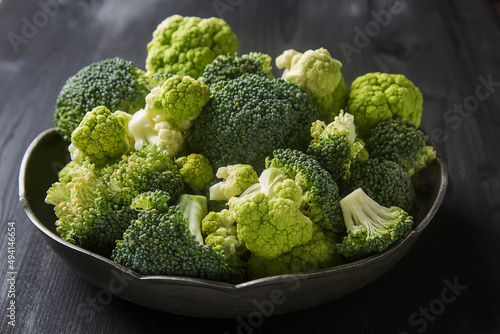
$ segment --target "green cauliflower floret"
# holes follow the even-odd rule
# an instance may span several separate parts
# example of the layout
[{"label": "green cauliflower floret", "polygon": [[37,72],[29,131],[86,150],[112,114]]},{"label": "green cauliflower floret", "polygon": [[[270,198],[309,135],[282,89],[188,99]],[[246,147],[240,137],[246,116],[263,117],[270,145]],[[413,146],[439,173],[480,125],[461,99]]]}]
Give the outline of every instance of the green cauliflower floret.
[{"label": "green cauliflower floret", "polygon": [[86,114],[81,122],[71,135],[71,144],[69,149],[73,160],[78,163],[87,158],[90,162],[100,166],[114,162],[128,152],[130,147],[127,130],[124,125],[121,118],[112,113],[108,108],[101,106],[95,108]]},{"label": "green cauliflower floret", "polygon": [[251,52],[248,54],[244,54],[240,56],[236,53],[229,53],[225,55],[221,55],[205,67],[205,70],[199,80],[209,85],[225,80],[232,80],[246,73],[250,73],[273,79],[274,77],[271,71],[271,57],[266,54],[258,52]]},{"label": "green cauliflower floret", "polygon": [[256,183],[258,183],[258,176],[252,166],[247,164],[237,164],[221,167],[217,170],[216,177],[223,180],[211,186],[209,190],[210,196],[210,200],[214,200],[219,201],[224,200],[228,200],[243,193],[247,188]]},{"label": "green cauliflower floret", "polygon": [[386,249],[401,238],[413,225],[413,218],[406,212],[402,209],[394,206],[390,207],[385,207],[379,204],[371,198],[359,187],[340,201],[347,230],[347,234],[341,243],[337,244],[337,251],[350,261],[357,260]]},{"label": "green cauliflower floret", "polygon": [[120,239],[122,234],[136,215],[135,211],[129,208],[133,198],[142,192],[158,189],[164,191],[168,191],[174,203],[179,195],[184,191],[184,186],[174,162],[165,151],[154,146],[145,146],[139,150],[128,155],[124,155],[120,161],[102,168],[98,168],[87,159],[80,165],[71,169],[71,179],[68,183],[60,182],[54,183],[47,193],[46,202],[53,205],[57,218],[56,229],[63,239],[78,246],[108,257],[115,244],[115,240]]},{"label": "green cauliflower floret", "polygon": [[192,152],[201,153],[209,159],[216,170],[220,167],[239,163],[252,165],[259,174],[264,168],[264,160],[274,150],[280,148],[290,148],[306,150],[310,139],[310,125],[318,118],[317,110],[309,95],[303,92],[294,84],[281,79],[271,79],[253,74],[245,74],[232,80],[226,80],[210,86],[212,97],[192,126],[184,135],[189,148]]},{"label": "green cauliflower floret", "polygon": [[200,154],[193,153],[187,156],[183,156],[176,159],[175,161],[179,169],[179,173],[184,183],[192,189],[190,190],[199,191],[203,191],[206,185],[213,180],[213,168],[210,162],[207,158]]},{"label": "green cauliflower floret", "polygon": [[181,131],[180,131],[168,122],[164,121],[156,123],[149,117],[144,109],[142,109],[135,113],[128,124],[129,134],[132,138],[136,150],[147,144],[155,145],[165,150],[173,157],[177,156],[183,150],[184,144],[184,137]]},{"label": "green cauliflower floret", "polygon": [[287,149],[283,150],[277,150],[273,152],[273,156],[266,159],[266,167],[269,168],[273,167],[281,170],[286,177],[293,180],[301,187],[302,191],[300,210],[314,222],[324,229],[330,230],[336,233],[341,233],[345,231],[345,227],[343,221],[339,202],[340,198],[339,194],[339,190],[336,183],[328,172],[322,168],[316,160],[305,153],[301,151]]},{"label": "green cauliflower floret", "polygon": [[207,85],[191,77],[187,76],[182,77],[178,75],[174,75],[155,88],[147,95],[145,111],[148,117],[156,123],[165,121],[168,122],[181,132],[186,130],[191,126],[191,122],[199,115],[203,107],[208,101],[210,97],[210,91]]},{"label": "green cauliflower floret", "polygon": [[431,145],[427,145],[428,137],[409,120],[405,119],[396,118],[390,120],[381,122],[371,130],[370,136],[366,142],[366,148],[370,153],[370,157],[393,161],[399,165],[405,171],[410,175],[412,175],[427,167],[436,157],[436,152]]},{"label": "green cauliflower floret", "polygon": [[399,74],[391,74],[376,72],[372,73],[368,73],[357,78],[352,83],[348,103],[348,110],[354,117],[359,132],[362,137],[368,136],[371,129],[380,122],[397,117],[405,119],[410,119],[413,124],[418,127],[421,121],[423,106],[423,96],[419,89],[406,76]]},{"label": "green cauliflower floret", "polygon": [[206,65],[213,61],[217,56],[237,51],[238,43],[237,37],[233,32],[228,24],[222,19],[213,17],[204,19],[197,17],[192,17],[177,15],[172,15],[158,25],[152,36],[152,40],[148,43],[147,48],[146,70],[150,73],[162,72],[175,74],[183,76],[188,75],[194,78],[198,78],[202,73]]},{"label": "green cauliflower floret", "polygon": [[252,253],[262,258],[271,259],[275,258],[297,246],[301,245],[309,241],[312,236],[312,222],[308,217],[301,213],[299,207],[302,190],[292,179],[286,179],[279,169],[270,168],[263,171],[259,178],[259,183],[248,188],[241,196],[231,198],[228,203],[230,212],[237,224],[237,231],[238,241]]},{"label": "green cauliflower floret", "polygon": [[74,168],[78,168],[80,165],[74,161],[72,160],[66,164],[58,173],[58,177],[59,181],[60,182],[65,184],[71,181],[72,177],[71,174]]},{"label": "green cauliflower floret", "polygon": [[[183,213],[187,211],[192,213],[200,208],[198,199],[194,198],[191,202],[189,196],[181,203],[169,206],[169,193],[159,191],[142,193],[134,199],[132,205],[138,212],[138,217],[123,234],[122,239],[117,241],[112,254],[112,259],[119,264],[145,275],[172,275],[214,280],[235,283],[242,280],[244,271],[232,269],[227,263],[225,256],[214,250],[212,246],[206,246],[198,242],[191,233],[188,227],[190,223]],[[193,208],[189,207],[194,204]]]},{"label": "green cauliflower floret", "polygon": [[330,53],[324,47],[316,50],[308,50],[302,53],[292,49],[284,51],[281,55],[276,58],[276,64],[279,69],[285,69],[282,75],[283,78],[298,85],[300,89],[310,94],[318,107],[319,115],[319,119],[327,123],[332,122],[335,116],[339,114],[340,110],[344,108],[347,102],[349,92],[349,88],[345,82],[341,71],[342,65],[339,61],[331,57]]},{"label": "green cauliflower floret", "polygon": [[337,253],[335,245],[337,241],[336,237],[328,233],[324,233],[322,229],[313,223],[313,234],[311,240],[304,244],[293,248],[290,252],[285,253],[274,259],[268,260],[258,257],[253,254],[249,257],[247,268],[247,274],[249,278],[254,279],[264,277],[288,274],[292,274],[331,267],[342,264],[344,259]]},{"label": "green cauliflower floret", "polygon": [[237,237],[237,227],[233,218],[229,210],[225,209],[219,212],[210,211],[202,220],[202,237],[203,235],[205,245],[211,245],[214,249],[222,254],[229,260],[234,256],[238,257],[242,255],[247,248],[242,247]]},{"label": "green cauliflower floret", "polygon": [[311,131],[312,139],[307,151],[308,154],[318,161],[323,168],[328,171],[334,180],[345,179],[349,176],[351,163],[355,160],[359,152],[363,151],[363,143],[358,141],[353,116],[342,111],[336,116],[334,121],[327,125],[322,121],[319,120],[312,124]]},{"label": "green cauliflower floret", "polygon": [[69,78],[62,88],[58,96],[55,109],[54,122],[57,131],[66,141],[70,141],[71,134],[81,122],[86,113],[101,105],[113,111],[120,110],[131,114],[145,106],[145,98],[151,88],[144,72],[136,67],[133,62],[124,60],[120,58],[111,58],[88,65]]},{"label": "green cauliflower floret", "polygon": [[368,195],[381,205],[387,207],[396,206],[401,208],[410,214],[414,214],[416,197],[415,190],[412,183],[411,177],[396,163],[388,160],[383,160],[372,158],[362,161],[355,161],[351,166],[351,172],[350,177],[346,180],[338,180],[338,184],[341,197],[344,197],[358,188],[362,188]]}]

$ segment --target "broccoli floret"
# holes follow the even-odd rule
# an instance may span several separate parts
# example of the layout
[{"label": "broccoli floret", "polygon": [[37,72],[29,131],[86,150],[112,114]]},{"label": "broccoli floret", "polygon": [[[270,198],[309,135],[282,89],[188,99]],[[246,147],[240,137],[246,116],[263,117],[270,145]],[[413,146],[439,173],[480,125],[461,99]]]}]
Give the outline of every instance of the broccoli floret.
[{"label": "broccoli floret", "polygon": [[311,131],[312,139],[307,151],[308,154],[318,161],[321,166],[328,171],[334,180],[344,179],[349,176],[351,163],[355,160],[358,154],[363,149],[363,145],[357,138],[354,122],[354,118],[349,114],[341,111],[334,121],[328,125],[319,120],[312,124]]},{"label": "broccoli floret", "polygon": [[202,73],[206,65],[213,61],[217,56],[237,51],[238,43],[237,37],[232,31],[229,25],[222,19],[213,17],[204,19],[197,17],[184,17],[180,15],[172,15],[159,24],[153,33],[152,40],[148,43],[147,48],[148,53],[146,61],[146,70],[150,73],[162,72],[175,74],[183,76],[188,75],[194,78],[198,78]]},{"label": "broccoli floret", "polygon": [[240,56],[236,53],[229,53],[225,55],[221,55],[205,67],[205,69],[199,80],[209,85],[225,80],[232,80],[246,73],[251,73],[266,77],[270,79],[275,78],[271,72],[271,57],[267,54],[256,52],[252,52]]},{"label": "broccoli floret", "polygon": [[344,216],[347,232],[347,236],[345,236],[342,243],[337,244],[337,251],[347,259],[351,261],[360,259],[377,252],[383,251],[403,236],[403,234],[411,228],[413,224],[413,218],[401,208],[393,206],[388,208],[379,204],[371,198],[359,187],[340,201]]},{"label": "broccoli floret", "polygon": [[108,257],[115,245],[115,240],[119,239],[130,223],[130,219],[135,219],[135,211],[128,209],[133,198],[143,192],[158,189],[164,191],[168,191],[173,203],[184,190],[184,186],[175,164],[166,151],[154,146],[145,145],[139,150],[128,155],[124,155],[120,161],[102,168],[98,168],[87,159],[80,165],[70,170],[71,179],[68,183],[57,182],[47,191],[46,203],[54,205],[54,209],[57,217],[56,229],[63,239],[76,245]]},{"label": "broccoli floret", "polygon": [[148,80],[143,71],[135,67],[134,63],[120,58],[112,58],[97,62],[83,68],[67,80],[59,94],[57,99],[54,117],[54,122],[57,131],[66,141],[70,141],[71,134],[80,123],[87,112],[99,106],[105,106],[113,112],[119,110],[132,114],[145,106],[145,98],[151,89]]},{"label": "broccoli floret", "polygon": [[295,150],[286,149],[273,151],[273,156],[266,159],[266,167],[269,168],[273,167],[281,170],[286,177],[292,179],[301,187],[302,191],[300,210],[314,222],[324,229],[330,230],[336,233],[341,233],[345,231],[342,215],[339,203],[339,190],[336,183],[328,172],[321,167],[318,162],[304,152]]},{"label": "broccoli floret", "polygon": [[183,181],[191,190],[200,192],[204,190],[205,186],[212,181],[213,177],[213,168],[210,162],[207,158],[200,154],[193,153],[187,156],[180,157],[175,160],[176,164],[179,169],[179,173]]},{"label": "broccoli floret", "polygon": [[60,182],[65,184],[71,181],[72,177],[71,174],[74,168],[80,167],[79,166],[79,164],[72,160],[66,164],[58,173],[58,177],[59,181]]},{"label": "broccoli floret", "polygon": [[424,168],[436,158],[436,152],[433,147],[427,144],[428,136],[416,127],[410,120],[406,119],[395,118],[390,120],[381,122],[371,130],[370,136],[366,142],[366,149],[370,152],[370,156],[374,158],[384,159],[392,161],[396,163],[411,176]]},{"label": "broccoli floret", "polygon": [[209,190],[210,196],[210,200],[220,201],[221,200],[228,200],[243,193],[247,188],[256,183],[258,183],[258,176],[257,174],[251,165],[243,164],[237,164],[221,167],[217,170],[216,177],[223,180],[211,186]]},{"label": "broccoli floret", "polygon": [[362,161],[355,161],[351,166],[351,172],[350,177],[346,180],[339,180],[338,183],[340,195],[344,197],[358,188],[362,188],[368,195],[381,205],[387,207],[396,206],[401,208],[410,214],[414,214],[416,197],[415,190],[412,183],[411,177],[397,164],[391,161],[375,159],[370,159]]},{"label": "broccoli floret", "polygon": [[232,197],[228,203],[230,212],[237,224],[237,240],[253,254],[266,259],[273,259],[289,251],[294,247],[301,245],[309,241],[312,236],[312,222],[308,217],[301,213],[299,208],[302,190],[293,180],[285,178],[281,171],[275,168],[268,168],[263,171],[259,178],[259,183],[250,187],[238,197]]},{"label": "broccoli floret", "polygon": [[209,87],[205,84],[188,76],[182,77],[178,75],[174,75],[155,88],[146,96],[146,104],[145,111],[148,117],[156,123],[166,121],[173,125],[173,127],[182,132],[189,128],[192,122],[200,113],[203,107],[208,101],[210,97],[210,92]]},{"label": "broccoli floret", "polygon": [[75,162],[80,163],[83,159],[88,158],[90,162],[100,166],[114,162],[128,152],[130,145],[127,130],[124,125],[121,118],[115,115],[106,107],[100,106],[87,113],[84,117],[81,122],[71,135],[71,145],[69,149]]},{"label": "broccoli floret", "polygon": [[[197,241],[188,228],[189,222],[182,212],[188,210],[193,215],[192,209],[185,209],[192,205],[190,195],[177,205],[168,206],[170,194],[160,191],[142,193],[134,199],[132,205],[138,212],[138,217],[123,234],[123,238],[117,241],[111,258],[118,263],[144,275],[168,275],[183,276],[222,281],[233,283],[240,281],[243,276],[243,271],[233,269],[227,264],[225,256],[214,250],[213,246],[205,246]],[[198,207],[198,199],[192,199],[197,203],[192,208],[195,212]]]},{"label": "broccoli floret", "polygon": [[237,228],[234,220],[229,210],[225,209],[219,212],[210,211],[202,220],[202,235],[204,239],[204,243],[207,245],[212,245],[213,248],[225,256],[228,261],[234,256],[241,257],[247,249],[242,247],[237,237]]},{"label": "broccoli floret", "polygon": [[421,121],[423,106],[423,96],[419,89],[406,76],[399,74],[391,74],[376,72],[374,73],[368,73],[357,78],[352,82],[347,109],[354,117],[360,135],[363,139],[368,136],[371,129],[382,121],[397,117],[405,119],[410,119],[413,124],[418,127]]},{"label": "broccoli floret", "polygon": [[274,259],[268,260],[258,257],[252,254],[248,260],[247,273],[249,278],[254,279],[263,277],[287,274],[292,274],[331,267],[342,264],[343,260],[336,250],[336,238],[330,235],[325,234],[321,228],[313,223],[313,235],[310,241],[302,245],[295,247],[289,252],[285,253]]},{"label": "broccoli floret", "polygon": [[237,78],[220,82],[211,86],[212,97],[192,126],[184,135],[189,148],[192,152],[201,153],[209,159],[216,170],[220,167],[239,163],[252,165],[258,174],[263,170],[265,158],[278,148],[290,148],[306,150],[310,139],[310,125],[318,118],[317,110],[308,94],[303,92],[294,84],[281,79],[271,79],[253,74],[245,74]]},{"label": "broccoli floret", "polygon": [[331,57],[330,53],[325,48],[321,48],[316,50],[309,50],[303,53],[297,51],[292,49],[284,51],[281,55],[276,58],[276,64],[279,69],[285,68],[282,78],[297,84],[300,89],[310,94],[317,106],[319,113],[319,119],[327,123],[332,122],[335,116],[339,114],[340,110],[344,108],[348,100],[349,89],[345,82],[341,71],[342,65],[339,61]]}]

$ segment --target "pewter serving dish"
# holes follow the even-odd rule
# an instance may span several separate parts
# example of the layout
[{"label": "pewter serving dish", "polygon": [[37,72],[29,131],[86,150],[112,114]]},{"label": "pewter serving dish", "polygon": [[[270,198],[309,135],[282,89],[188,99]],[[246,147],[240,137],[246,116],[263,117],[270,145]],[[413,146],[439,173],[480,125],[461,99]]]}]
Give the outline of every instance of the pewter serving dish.
[{"label": "pewter serving dish", "polygon": [[47,190],[57,179],[57,173],[69,160],[66,143],[53,129],[49,129],[36,137],[26,151],[21,165],[19,179],[19,195],[26,214],[57,255],[82,277],[97,287],[110,291],[113,295],[146,307],[171,313],[190,316],[214,318],[225,318],[248,317],[252,312],[259,311],[259,307],[265,300],[274,304],[272,314],[281,314],[317,306],[349,294],[376,279],[400,260],[415,243],[438,209],[444,197],[447,184],[447,172],[445,163],[438,157],[420,176],[421,187],[417,192],[420,211],[415,218],[414,228],[399,241],[383,252],[358,261],[330,268],[297,274],[262,278],[235,285],[214,281],[191,278],[168,276],[143,276],[112,261],[62,240],[55,231],[56,218],[52,206],[44,202]]}]

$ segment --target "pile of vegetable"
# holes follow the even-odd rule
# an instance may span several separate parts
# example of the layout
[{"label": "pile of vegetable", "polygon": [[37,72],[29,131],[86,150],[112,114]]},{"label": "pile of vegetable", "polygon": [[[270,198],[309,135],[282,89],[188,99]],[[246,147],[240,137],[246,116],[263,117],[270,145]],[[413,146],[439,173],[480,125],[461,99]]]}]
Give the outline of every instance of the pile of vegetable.
[{"label": "pile of vegetable", "polygon": [[54,120],[57,132],[67,141],[71,160],[59,173],[59,180],[48,189],[45,202],[54,206],[57,230],[62,239],[108,258],[143,275],[177,275],[235,283],[250,279],[326,268],[361,259],[387,249],[412,228],[417,210],[414,180],[437,155],[420,128],[423,99],[420,90],[402,74],[368,73],[355,79],[350,86],[344,80],[341,63],[324,48],[304,51],[286,50],[275,59],[277,69],[283,69],[282,78],[273,76],[271,56],[260,52],[237,54],[238,38],[224,20],[216,18],[202,18],[174,15],[164,20],[153,33],[144,70],[121,58],[106,59],[89,65],[68,79],[57,99]]}]

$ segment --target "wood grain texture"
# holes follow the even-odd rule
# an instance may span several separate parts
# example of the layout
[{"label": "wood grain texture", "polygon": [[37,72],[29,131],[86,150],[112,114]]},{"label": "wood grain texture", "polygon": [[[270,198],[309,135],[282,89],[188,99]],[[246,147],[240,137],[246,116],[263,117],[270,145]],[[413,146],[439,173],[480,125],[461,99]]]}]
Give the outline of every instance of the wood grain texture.
[{"label": "wood grain texture", "polygon": [[[35,135],[52,126],[53,107],[58,93],[68,77],[91,62],[115,56],[131,60],[142,68],[146,57],[146,46],[156,25],[169,15],[220,16],[214,1],[104,0],[82,0],[62,1],[53,14],[23,43],[14,48],[8,37],[10,33],[21,35],[25,20],[32,21],[42,9],[39,1],[2,0],[0,4],[0,190],[0,333],[374,333],[500,333],[500,267],[497,262],[500,246],[500,30],[487,1],[447,0],[394,1],[376,0],[307,0],[265,1],[261,0],[219,1],[230,5],[222,15],[239,37],[240,52],[261,51],[275,57],[287,48],[302,49],[325,47],[344,64],[344,74],[349,84],[356,77],[372,70],[406,74],[424,93],[424,115],[422,126],[449,167],[450,183],[444,203],[433,221],[414,247],[392,270],[359,291],[331,303],[292,314],[263,318],[262,325],[243,328],[242,320],[218,320],[190,318],[157,312],[106,295],[73,273],[49,248],[25,215],[18,200],[17,174],[23,153]],[[7,306],[7,222],[16,222],[16,309],[17,323],[13,332],[4,317]],[[373,14],[392,7],[396,3],[400,4],[399,13],[391,15],[390,22],[355,53],[348,56],[342,51],[342,44],[356,45],[356,29],[363,29],[375,19]],[[454,300],[437,311],[444,289],[454,282],[467,287]],[[493,81],[489,96],[476,105],[468,105],[485,81]],[[433,308],[438,315],[430,315],[424,329],[420,312]],[[457,105],[464,105],[462,114],[452,111]]]}]

